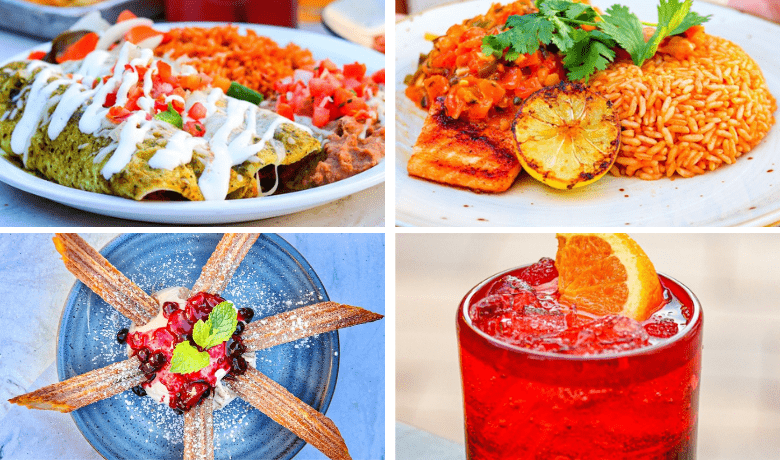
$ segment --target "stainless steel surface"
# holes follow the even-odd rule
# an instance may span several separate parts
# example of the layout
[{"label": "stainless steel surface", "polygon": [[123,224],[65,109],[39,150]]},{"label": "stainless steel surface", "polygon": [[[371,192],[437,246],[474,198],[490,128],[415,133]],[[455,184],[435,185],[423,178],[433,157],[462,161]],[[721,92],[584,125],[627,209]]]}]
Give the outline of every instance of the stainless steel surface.
[{"label": "stainless steel surface", "polygon": [[138,16],[153,18],[162,16],[164,12],[164,0],[107,0],[90,6],[80,7],[58,7],[41,5],[23,0],[0,0],[0,28],[41,38],[51,39],[74,24],[78,19],[93,11],[100,11],[102,17],[111,23],[115,22],[120,12],[128,9]]}]

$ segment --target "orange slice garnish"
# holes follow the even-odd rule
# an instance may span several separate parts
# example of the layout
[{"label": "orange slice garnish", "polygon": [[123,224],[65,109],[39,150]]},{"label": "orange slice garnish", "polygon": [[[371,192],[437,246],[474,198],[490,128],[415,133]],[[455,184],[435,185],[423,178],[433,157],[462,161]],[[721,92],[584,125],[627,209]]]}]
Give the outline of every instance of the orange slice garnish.
[{"label": "orange slice garnish", "polygon": [[663,306],[664,300],[662,288],[657,274],[652,263],[640,246],[626,234],[557,234],[558,250],[556,256],[556,264],[559,274],[559,286],[560,302],[565,305],[574,306],[579,310],[598,315],[616,314],[626,316],[642,322]]}]

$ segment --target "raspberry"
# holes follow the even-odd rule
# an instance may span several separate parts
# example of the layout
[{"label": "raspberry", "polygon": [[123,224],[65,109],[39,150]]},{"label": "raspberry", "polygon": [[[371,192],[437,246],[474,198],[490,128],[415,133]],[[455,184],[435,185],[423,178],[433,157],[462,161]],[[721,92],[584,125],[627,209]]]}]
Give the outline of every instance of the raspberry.
[{"label": "raspberry", "polygon": [[663,319],[652,319],[644,325],[645,329],[649,336],[660,338],[668,338],[673,336],[678,333],[679,328],[678,324],[673,320],[669,318],[665,318]]},{"label": "raspberry", "polygon": [[532,286],[538,286],[549,282],[558,277],[558,272],[555,266],[554,260],[547,258],[541,258],[538,262],[519,271],[516,275],[519,278]]}]

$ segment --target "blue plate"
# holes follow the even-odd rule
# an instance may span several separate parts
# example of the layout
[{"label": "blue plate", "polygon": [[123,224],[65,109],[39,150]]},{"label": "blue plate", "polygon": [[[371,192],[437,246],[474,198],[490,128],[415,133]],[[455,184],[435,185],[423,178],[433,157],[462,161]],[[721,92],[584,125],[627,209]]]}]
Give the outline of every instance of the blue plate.
[{"label": "blue plate", "polygon": [[[75,423],[91,445],[106,459],[145,458],[180,460],[182,456],[183,417],[176,415],[171,409],[145,397],[138,397],[129,390],[117,395],[72,412]],[[222,296],[240,307],[249,306],[255,309],[254,320],[313,303],[328,300],[325,288],[309,264],[292,246],[276,235],[262,235],[251,249]],[[174,286],[192,286],[222,236],[217,234],[200,235],[155,233],[119,236],[100,252],[115,266],[148,293]],[[125,346],[116,342],[115,334],[131,323],[80,282],[76,282],[68,298],[59,327],[57,359],[58,375],[63,380],[126,358]],[[257,368],[323,414],[331,401],[338,373],[338,332],[334,331],[257,352]],[[216,459],[290,459],[305,445],[304,441],[239,398],[214,414],[214,437]]]}]

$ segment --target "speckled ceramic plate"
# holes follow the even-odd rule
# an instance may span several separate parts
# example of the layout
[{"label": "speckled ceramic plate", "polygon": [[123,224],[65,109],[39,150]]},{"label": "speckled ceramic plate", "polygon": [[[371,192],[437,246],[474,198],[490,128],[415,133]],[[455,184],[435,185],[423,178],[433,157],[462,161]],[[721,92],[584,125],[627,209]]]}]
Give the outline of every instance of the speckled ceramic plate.
[{"label": "speckled ceramic plate", "polygon": [[[145,458],[180,460],[182,456],[183,417],[176,415],[171,409],[145,397],[138,397],[129,390],[113,397],[82,408],[72,413],[75,422],[89,443],[106,459]],[[245,258],[223,296],[238,306],[250,306],[255,309],[255,320],[284,311],[328,299],[323,285],[309,264],[292,246],[276,235],[262,235]],[[148,293],[172,286],[192,286],[222,235],[216,234],[198,235],[184,234],[140,234],[117,237],[100,252],[122,272]],[[77,281],[68,298],[59,327],[57,358],[58,376],[63,380],[126,358],[125,347],[115,341],[116,332],[130,323],[82,283]],[[282,385],[303,401],[321,412],[326,411],[334,391],[338,370],[338,333],[334,331],[257,352],[257,368]],[[214,414],[216,459],[290,459],[305,445],[303,441],[242,400],[237,399]]]},{"label": "speckled ceramic plate", "polygon": [[[404,77],[416,70],[420,53],[430,52],[432,44],[424,39],[427,33],[442,34],[452,25],[487,11],[493,0],[477,0],[450,4],[413,15],[396,25],[396,157],[394,162],[397,224],[408,226],[459,226],[478,227],[501,226],[581,226],[604,227],[649,226],[656,227],[685,226],[752,226],[769,225],[780,221],[780,170],[777,166],[780,147],[780,130],[776,124],[762,143],[731,165],[691,179],[644,181],[634,178],[608,176],[592,185],[569,191],[553,190],[523,173],[507,192],[500,194],[478,194],[409,177],[406,168],[414,144],[421,131],[425,114],[404,96]],[[780,37],[779,25],[731,9],[702,2],[694,2],[694,11],[713,17],[706,25],[707,31],[737,43],[759,64],[775,97],[780,97],[780,55],[775,44]],[[636,0],[592,0],[593,4],[604,9],[615,3],[625,4],[641,18],[652,22],[656,21],[658,1]]]}]

